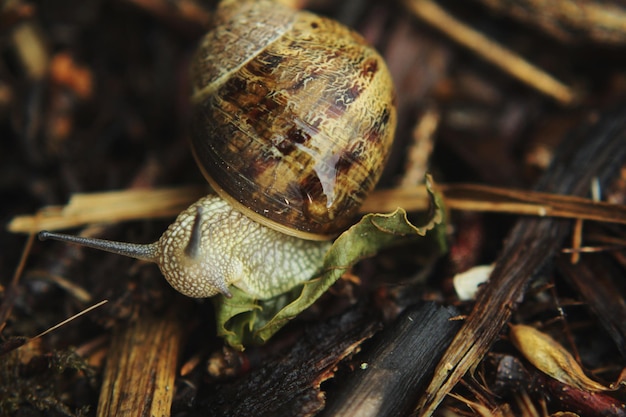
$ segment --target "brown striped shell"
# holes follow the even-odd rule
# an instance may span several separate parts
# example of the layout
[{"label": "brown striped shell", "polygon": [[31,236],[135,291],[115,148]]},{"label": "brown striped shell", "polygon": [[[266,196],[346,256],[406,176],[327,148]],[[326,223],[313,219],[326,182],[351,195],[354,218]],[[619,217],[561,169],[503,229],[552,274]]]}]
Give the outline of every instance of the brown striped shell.
[{"label": "brown striped shell", "polygon": [[223,2],[217,12],[213,30],[204,37],[192,65],[193,92],[192,143],[195,156],[203,173],[217,193],[254,220],[287,234],[310,239],[321,239],[333,236],[349,225],[366,195],[373,189],[380,176],[392,142],[396,123],[395,97],[390,75],[382,58],[360,35],[336,22],[308,12],[292,10],[268,0]]}]

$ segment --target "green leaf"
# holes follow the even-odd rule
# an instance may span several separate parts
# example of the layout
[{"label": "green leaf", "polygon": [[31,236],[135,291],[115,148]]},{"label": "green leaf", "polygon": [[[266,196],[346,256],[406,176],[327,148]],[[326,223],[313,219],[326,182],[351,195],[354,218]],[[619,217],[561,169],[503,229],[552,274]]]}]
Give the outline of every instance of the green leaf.
[{"label": "green leaf", "polygon": [[339,236],[325,256],[324,263],[320,274],[285,294],[266,300],[259,300],[251,298],[241,290],[231,286],[233,297],[229,299],[222,296],[213,297],[216,309],[218,335],[224,338],[228,344],[237,349],[243,350],[245,345],[264,343],[289,321],[311,305],[348,270],[360,260],[372,256],[382,249],[419,239],[426,236],[428,248],[427,252],[429,259],[446,251],[443,204],[440,196],[435,193],[429,183],[428,188],[432,201],[430,213],[426,214],[421,227],[415,227],[407,218],[407,214],[401,207],[389,214],[367,214],[356,224]]}]

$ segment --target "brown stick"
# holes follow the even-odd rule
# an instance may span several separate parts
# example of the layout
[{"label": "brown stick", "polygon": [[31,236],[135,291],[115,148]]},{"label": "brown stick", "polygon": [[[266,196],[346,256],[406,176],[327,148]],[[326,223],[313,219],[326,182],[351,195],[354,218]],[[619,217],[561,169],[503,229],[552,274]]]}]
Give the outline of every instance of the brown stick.
[{"label": "brown stick", "polygon": [[430,0],[406,0],[406,5],[415,15],[443,32],[455,41],[471,50],[517,79],[533,88],[565,105],[571,104],[577,99],[573,90],[555,78],[508,49],[488,38],[455,18],[434,2]]},{"label": "brown stick", "polygon": [[[528,190],[520,190],[477,184],[459,184],[436,184],[437,191],[442,193],[446,209],[458,210],[508,213],[512,214],[614,222],[626,224],[626,206],[607,203],[574,196]],[[401,188],[376,191],[370,195],[361,208],[361,213],[378,212],[391,212],[400,206],[408,211],[419,211],[428,209],[430,201],[425,187],[420,186],[409,188]]]},{"label": "brown stick", "polygon": [[107,360],[97,411],[97,417],[150,415],[153,416],[169,416],[174,392],[174,384],[178,355],[184,336],[184,323],[172,308],[165,316],[157,316],[147,313],[115,330]]}]

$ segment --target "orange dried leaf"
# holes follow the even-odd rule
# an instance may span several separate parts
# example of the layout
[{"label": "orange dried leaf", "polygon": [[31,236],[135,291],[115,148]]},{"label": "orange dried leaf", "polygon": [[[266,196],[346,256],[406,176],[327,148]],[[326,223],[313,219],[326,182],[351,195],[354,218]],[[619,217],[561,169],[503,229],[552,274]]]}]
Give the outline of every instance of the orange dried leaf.
[{"label": "orange dried leaf", "polygon": [[509,335],[510,339],[515,346],[526,358],[531,363],[538,369],[553,378],[565,384],[587,391],[602,391],[609,389],[594,381],[585,375],[583,370],[573,357],[567,350],[548,335],[530,326],[522,325],[512,325]]}]

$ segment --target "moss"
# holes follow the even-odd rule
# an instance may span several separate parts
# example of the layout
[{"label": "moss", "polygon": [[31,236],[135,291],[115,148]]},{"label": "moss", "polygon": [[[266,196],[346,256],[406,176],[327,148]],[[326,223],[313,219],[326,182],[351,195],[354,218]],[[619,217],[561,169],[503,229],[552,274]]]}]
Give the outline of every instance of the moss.
[{"label": "moss", "polygon": [[48,415],[75,417],[88,415],[90,407],[81,405],[85,400],[85,388],[87,388],[87,396],[95,395],[95,389],[94,370],[88,365],[86,361],[72,350],[60,350],[44,354],[37,354],[29,358],[26,346],[13,350],[0,357],[0,415],[13,415],[18,411],[32,411],[26,415],[38,415],[38,412],[44,412]]}]

